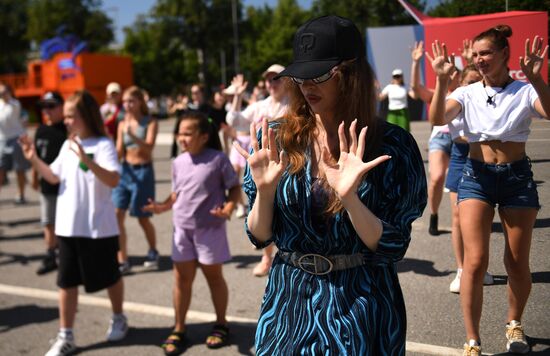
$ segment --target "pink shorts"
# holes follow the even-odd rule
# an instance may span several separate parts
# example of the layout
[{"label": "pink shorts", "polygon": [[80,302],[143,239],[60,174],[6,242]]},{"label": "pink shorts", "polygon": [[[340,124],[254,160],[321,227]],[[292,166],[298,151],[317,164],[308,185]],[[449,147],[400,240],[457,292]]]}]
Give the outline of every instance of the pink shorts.
[{"label": "pink shorts", "polygon": [[[233,166],[237,166],[243,169],[246,165],[246,159],[232,146],[229,157],[230,161]],[[250,136],[244,135],[242,136],[237,136],[236,140],[240,146],[248,152],[250,151],[251,145],[251,140]]]},{"label": "pink shorts", "polygon": [[188,229],[183,229],[174,227],[174,234],[172,248],[172,260],[175,262],[185,262],[195,260],[204,265],[209,265],[223,263],[231,259],[226,230],[226,224],[224,223],[218,226],[202,228]]}]

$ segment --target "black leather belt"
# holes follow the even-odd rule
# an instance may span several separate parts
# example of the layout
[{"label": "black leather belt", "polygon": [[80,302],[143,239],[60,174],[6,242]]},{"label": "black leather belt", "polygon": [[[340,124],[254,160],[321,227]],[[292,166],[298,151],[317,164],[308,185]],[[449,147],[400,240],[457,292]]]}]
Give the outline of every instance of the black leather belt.
[{"label": "black leather belt", "polygon": [[152,166],[152,163],[150,162],[142,164],[130,164],[126,162],[123,163],[134,169],[142,169],[147,168]]},{"label": "black leather belt", "polygon": [[299,268],[308,273],[315,275],[324,275],[334,271],[354,268],[365,264],[364,254],[359,253],[348,255],[340,255],[324,256],[317,254],[305,254],[297,252],[292,252],[278,251],[277,254],[284,262],[293,266]]}]

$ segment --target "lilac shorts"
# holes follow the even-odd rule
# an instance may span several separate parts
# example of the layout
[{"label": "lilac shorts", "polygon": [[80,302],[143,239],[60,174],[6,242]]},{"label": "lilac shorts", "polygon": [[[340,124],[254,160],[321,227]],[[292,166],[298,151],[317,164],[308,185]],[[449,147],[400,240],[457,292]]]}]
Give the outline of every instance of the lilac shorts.
[{"label": "lilac shorts", "polygon": [[[246,159],[232,146],[229,157],[230,161],[233,166],[237,166],[243,169],[246,165]],[[236,140],[241,147],[249,153],[251,146],[251,140],[250,136],[242,135],[244,136],[237,136]]]},{"label": "lilac shorts", "polygon": [[226,231],[226,224],[224,223],[218,226],[202,228],[188,229],[183,229],[174,227],[174,234],[172,248],[172,260],[175,262],[185,262],[195,260],[204,265],[210,265],[223,263],[231,259]]}]

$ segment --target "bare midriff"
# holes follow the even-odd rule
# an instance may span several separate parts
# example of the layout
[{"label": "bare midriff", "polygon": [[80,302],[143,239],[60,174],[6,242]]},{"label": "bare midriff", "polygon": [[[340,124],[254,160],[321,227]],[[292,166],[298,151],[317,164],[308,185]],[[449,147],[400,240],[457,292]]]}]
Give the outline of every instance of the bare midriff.
[{"label": "bare midriff", "polygon": [[133,165],[140,165],[144,164],[151,163],[152,159],[151,154],[145,150],[138,147],[133,147],[135,148],[126,148],[125,156],[125,160],[128,164]]},{"label": "bare midriff", "polygon": [[525,148],[525,142],[504,142],[496,140],[494,141],[488,141],[469,143],[470,149],[469,158],[491,164],[498,164],[509,163],[523,159],[526,155]]}]

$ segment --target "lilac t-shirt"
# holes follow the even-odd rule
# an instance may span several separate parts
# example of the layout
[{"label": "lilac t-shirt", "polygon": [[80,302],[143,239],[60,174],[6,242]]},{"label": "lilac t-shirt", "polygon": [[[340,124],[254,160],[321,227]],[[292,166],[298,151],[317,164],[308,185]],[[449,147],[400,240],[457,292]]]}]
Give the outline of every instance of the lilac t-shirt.
[{"label": "lilac t-shirt", "polygon": [[222,207],[225,201],[225,191],[239,184],[239,179],[226,155],[219,151],[207,148],[197,155],[192,155],[186,152],[180,154],[172,163],[172,191],[178,195],[173,207],[173,223],[175,227],[189,229],[218,226],[226,220],[213,215],[209,212],[216,207]]}]

